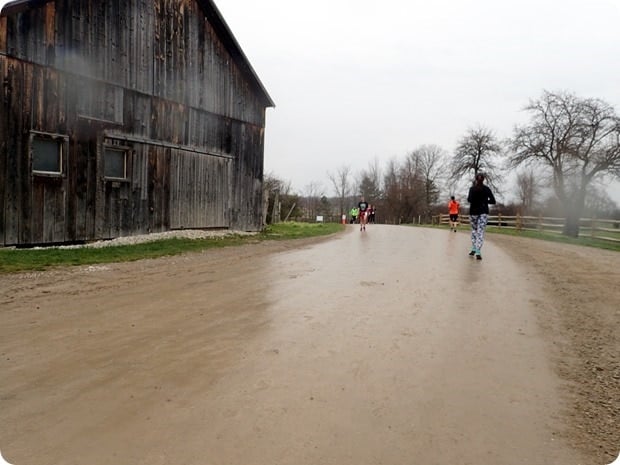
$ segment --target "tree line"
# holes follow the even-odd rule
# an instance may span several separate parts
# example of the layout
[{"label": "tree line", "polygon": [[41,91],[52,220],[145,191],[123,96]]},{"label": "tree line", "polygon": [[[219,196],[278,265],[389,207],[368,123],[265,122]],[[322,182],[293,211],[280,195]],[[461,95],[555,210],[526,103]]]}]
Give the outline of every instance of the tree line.
[{"label": "tree line", "polygon": [[[376,206],[378,222],[397,224],[430,220],[433,215],[443,212],[450,196],[466,192],[476,174],[483,171],[490,186],[500,198],[509,194],[516,200],[497,206],[498,212],[509,214],[560,216],[565,218],[563,234],[577,237],[579,230],[579,219],[587,212],[591,216],[620,218],[620,210],[600,186],[601,182],[620,179],[620,118],[612,106],[600,99],[579,97],[571,92],[544,92],[539,98],[530,100],[524,108],[530,119],[525,123],[514,127],[512,137],[501,141],[491,128],[481,125],[469,129],[458,141],[454,152],[450,153],[438,145],[420,145],[400,159],[392,159],[382,167],[376,159],[366,168],[354,173],[350,165],[344,164],[332,172],[326,173],[329,191],[319,182],[309,182],[300,194],[292,191],[290,183],[273,175],[265,175],[266,205],[265,215],[267,223],[288,218],[315,218],[320,215],[337,220],[358,202],[360,195]],[[514,184],[510,193],[506,189],[506,180],[512,176]]]}]

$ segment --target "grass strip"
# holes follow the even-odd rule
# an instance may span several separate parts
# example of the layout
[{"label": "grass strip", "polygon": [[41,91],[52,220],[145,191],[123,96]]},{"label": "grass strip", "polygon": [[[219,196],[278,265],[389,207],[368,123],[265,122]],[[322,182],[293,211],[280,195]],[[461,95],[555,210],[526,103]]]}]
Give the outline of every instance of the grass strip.
[{"label": "grass strip", "polygon": [[[521,230],[521,231],[511,228],[491,226],[487,226],[486,233],[507,235],[517,237],[524,237],[539,240],[571,244],[580,246],[584,246],[620,252],[620,242],[610,241],[602,239],[598,239],[586,236],[582,236],[575,238],[556,233],[541,231]],[[407,226],[420,227],[447,230],[447,225],[409,225]],[[469,225],[460,225],[458,231],[468,233],[470,230]]]},{"label": "grass strip", "polygon": [[91,247],[69,248],[52,247],[24,249],[6,248],[0,249],[0,273],[10,273],[32,271],[41,271],[59,266],[77,266],[134,261],[143,259],[177,255],[185,253],[198,252],[213,248],[233,246],[266,240],[283,240],[322,236],[342,231],[343,227],[339,224],[325,224],[295,223],[291,222],[268,226],[264,231],[255,235],[230,235],[203,239],[171,238],[128,245],[117,245],[97,248]]},{"label": "grass strip", "polygon": [[566,236],[561,234],[542,231],[535,231],[525,230],[519,231],[515,229],[494,227],[487,227],[487,232],[496,234],[500,234],[518,237],[524,237],[541,240],[591,247],[608,250],[616,251],[620,251],[620,242],[610,241],[584,236],[577,238]]}]

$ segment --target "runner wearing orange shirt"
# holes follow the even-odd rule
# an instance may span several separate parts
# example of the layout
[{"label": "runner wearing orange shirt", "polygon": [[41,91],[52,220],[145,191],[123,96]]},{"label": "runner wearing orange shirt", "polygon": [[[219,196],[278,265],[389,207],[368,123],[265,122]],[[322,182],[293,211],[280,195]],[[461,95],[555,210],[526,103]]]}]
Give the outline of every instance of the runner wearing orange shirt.
[{"label": "runner wearing orange shirt", "polygon": [[448,205],[449,210],[450,224],[450,229],[456,232],[457,230],[460,205],[458,201],[456,201],[454,196],[451,196],[451,199]]}]

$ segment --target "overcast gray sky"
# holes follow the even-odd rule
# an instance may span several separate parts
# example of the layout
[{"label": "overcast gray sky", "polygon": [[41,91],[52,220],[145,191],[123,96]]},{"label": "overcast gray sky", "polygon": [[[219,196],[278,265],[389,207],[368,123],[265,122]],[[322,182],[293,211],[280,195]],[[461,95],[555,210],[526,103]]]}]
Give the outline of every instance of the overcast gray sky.
[{"label": "overcast gray sky", "polygon": [[[493,129],[500,138],[511,136],[514,125],[528,120],[522,109],[530,99],[541,97],[543,90],[568,90],[582,97],[600,97],[620,111],[620,0],[517,0],[464,0],[316,0],[308,3],[285,0],[216,0],[216,3],[277,106],[267,112],[265,168],[291,182],[301,191],[310,181],[322,182],[329,192],[326,173],[346,164],[361,170],[376,158],[383,167],[389,158],[401,158],[421,144],[436,144],[451,152],[469,127],[482,125]],[[615,187],[613,198],[620,203],[620,188]]]},{"label": "overcast gray sky", "polygon": [[[451,154],[459,138],[471,127],[483,124],[502,138],[510,136],[514,125],[526,121],[527,115],[521,111],[530,99],[541,97],[543,90],[566,90],[581,96],[603,99],[620,111],[620,0],[469,0],[316,0],[309,2],[286,0],[214,0],[277,107],[268,110],[265,143],[265,169],[290,182],[298,192],[312,182],[323,184],[326,194],[332,194],[326,173],[347,164],[357,171],[377,159],[382,167],[392,158],[400,159],[421,144],[438,144]],[[612,190],[612,198],[620,203],[620,182]]]}]

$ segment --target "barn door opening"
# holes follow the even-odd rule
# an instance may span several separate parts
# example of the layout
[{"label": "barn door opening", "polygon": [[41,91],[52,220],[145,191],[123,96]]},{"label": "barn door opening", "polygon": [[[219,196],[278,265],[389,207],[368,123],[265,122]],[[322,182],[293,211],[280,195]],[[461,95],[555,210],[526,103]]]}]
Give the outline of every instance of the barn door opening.
[{"label": "barn door opening", "polygon": [[170,229],[182,229],[227,228],[231,225],[229,219],[230,193],[230,158],[176,149],[171,151]]}]

